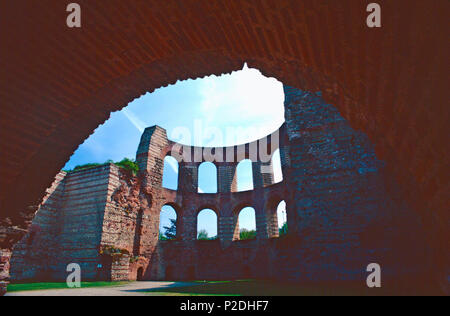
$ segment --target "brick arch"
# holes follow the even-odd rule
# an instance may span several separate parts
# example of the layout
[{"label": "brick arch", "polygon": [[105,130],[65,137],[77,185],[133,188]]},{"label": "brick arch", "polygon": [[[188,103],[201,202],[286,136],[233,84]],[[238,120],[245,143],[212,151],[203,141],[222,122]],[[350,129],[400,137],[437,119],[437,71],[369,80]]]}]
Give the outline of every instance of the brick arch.
[{"label": "brick arch", "polygon": [[[387,161],[392,193],[405,198],[419,213],[430,234],[428,241],[442,251],[448,236],[448,162],[450,148],[447,144],[448,126],[447,90],[449,49],[447,20],[450,3],[445,0],[436,0],[423,10],[423,0],[380,1],[383,11],[383,26],[381,30],[365,28],[365,2],[357,0],[329,1],[292,1],[272,0],[260,5],[247,2],[241,4],[209,1],[182,4],[141,2],[128,6],[118,0],[100,8],[92,2],[80,1],[83,12],[83,26],[80,30],[64,28],[65,14],[62,3],[49,2],[37,7],[30,1],[14,1],[2,2],[0,11],[10,13],[0,20],[2,37],[9,49],[1,51],[0,61],[2,69],[0,92],[6,112],[0,115],[1,143],[0,220],[4,226],[27,226],[29,218],[19,213],[39,204],[45,190],[79,144],[114,112],[144,93],[180,80],[230,72],[241,68],[244,62],[259,69],[267,76],[273,76],[290,86],[313,91],[322,91],[325,99],[336,106],[354,128],[364,131],[376,146],[378,156]],[[23,17],[31,11],[34,18]]]},{"label": "brick arch", "polygon": [[[284,83],[303,89],[323,91],[325,99],[334,104],[355,128],[364,130],[376,144],[378,154],[389,161],[405,195],[416,202],[419,209],[442,208],[445,204],[445,175],[448,170],[442,158],[448,156],[448,146],[437,150],[429,146],[442,143],[446,131],[444,110],[445,96],[443,86],[448,76],[439,62],[443,56],[448,56],[448,47],[433,48],[446,38],[446,14],[449,4],[442,0],[430,10],[422,10],[420,1],[383,1],[384,32],[364,27],[366,13],[363,2],[355,0],[336,3],[273,1],[262,7],[248,3],[239,6],[204,1],[204,9],[192,2],[181,7],[169,4],[125,6],[119,2],[99,9],[87,2],[81,2],[84,24],[82,30],[69,30],[63,27],[65,15],[51,20],[47,16],[58,16],[62,5],[50,3],[31,9],[31,2],[2,4],[2,12],[11,12],[2,22],[9,31],[4,37],[11,48],[1,53],[8,76],[1,86],[9,112],[1,118],[2,133],[9,135],[9,145],[2,145],[2,161],[1,194],[3,215],[13,216],[30,205],[38,205],[45,189],[79,144],[114,111],[146,92],[185,79],[225,73],[241,68],[244,62],[261,70],[266,76],[275,76]],[[33,20],[19,18],[22,12],[33,12]],[[104,16],[117,22],[111,26]],[[410,23],[411,16],[416,17],[418,23]],[[418,57],[422,63],[410,63]],[[170,25],[180,25],[178,32]],[[28,40],[38,36],[39,41]],[[425,83],[419,78],[429,78]],[[22,132],[14,132],[18,126]]]},{"label": "brick arch", "polygon": [[[267,219],[267,230],[269,238],[277,237],[279,236],[278,219],[278,207],[281,202],[285,201],[287,207],[287,198],[279,194],[273,194],[268,198],[264,207],[265,209],[265,215]],[[287,208],[286,210],[287,213]]]},{"label": "brick arch", "polygon": [[182,215],[182,207],[175,202],[168,202],[163,205],[162,206],[161,208],[165,206],[169,206],[173,208],[175,210],[177,217],[178,220],[178,217]]},{"label": "brick arch", "polygon": [[216,205],[207,203],[205,204],[200,204],[203,205],[197,208],[196,209],[194,213],[195,217],[198,218],[199,213],[200,213],[204,210],[211,210],[216,214],[217,218],[218,219],[220,215],[220,209],[218,205]]},{"label": "brick arch", "polygon": [[233,240],[240,240],[240,235],[241,227],[239,222],[239,218],[241,213],[243,209],[248,207],[252,209],[253,209],[254,218],[255,224],[255,228],[256,234],[260,234],[261,233],[258,229],[257,216],[257,211],[256,206],[251,203],[242,202],[237,205],[233,210],[234,218],[235,216],[236,221],[234,229],[235,233],[235,239]]},{"label": "brick arch", "polygon": [[233,214],[238,217],[242,209],[248,207],[252,207],[256,212],[255,206],[253,202],[249,200],[243,200],[245,201],[241,201],[235,205],[232,209],[233,209]]},{"label": "brick arch", "polygon": [[218,206],[216,206],[208,204],[204,204],[203,206],[198,208],[195,213],[195,227],[194,225],[195,233],[196,240],[199,232],[198,229],[199,217],[200,213],[204,211],[213,211],[216,216],[216,220],[217,236],[218,240],[220,238],[219,225],[221,216],[219,211]]},{"label": "brick arch", "polygon": [[276,192],[272,194],[271,194],[267,200],[266,201],[266,207],[274,207],[278,206],[279,203],[286,199],[286,197],[283,197],[281,193]]}]

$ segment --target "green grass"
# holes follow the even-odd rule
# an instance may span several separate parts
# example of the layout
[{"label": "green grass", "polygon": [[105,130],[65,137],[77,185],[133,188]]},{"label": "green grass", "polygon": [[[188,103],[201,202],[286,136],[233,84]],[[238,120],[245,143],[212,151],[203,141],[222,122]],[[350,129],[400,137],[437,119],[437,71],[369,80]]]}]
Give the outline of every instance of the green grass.
[{"label": "green grass", "polygon": [[151,295],[195,296],[200,295],[208,295],[245,296],[301,296],[305,295],[310,296],[319,296],[326,295],[330,296],[341,295],[357,295],[359,291],[355,289],[328,288],[309,286],[302,286],[290,283],[277,282],[273,281],[247,280],[236,280],[232,281],[196,281],[194,285],[190,285],[182,287],[161,288],[144,291]]},{"label": "green grass", "polygon": [[[61,283],[43,282],[41,283],[27,283],[13,284],[9,284],[7,288],[8,292],[33,291],[38,290],[61,289],[68,289],[67,284],[62,282]],[[82,288],[103,287],[117,286],[122,285],[129,283],[130,282],[114,282],[101,281],[97,282],[82,282],[81,285]]]}]

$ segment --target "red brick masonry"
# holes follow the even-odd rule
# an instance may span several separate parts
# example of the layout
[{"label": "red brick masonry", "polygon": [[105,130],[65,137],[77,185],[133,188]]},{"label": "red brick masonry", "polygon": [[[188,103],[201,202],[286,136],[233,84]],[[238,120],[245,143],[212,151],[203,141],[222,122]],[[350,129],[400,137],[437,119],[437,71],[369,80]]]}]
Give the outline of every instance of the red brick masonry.
[{"label": "red brick masonry", "polygon": [[[396,186],[385,175],[384,163],[378,160],[367,136],[352,129],[334,107],[324,102],[319,93],[305,92],[285,86],[286,123],[279,129],[280,141],[278,145],[268,142],[267,152],[272,153],[279,148],[284,181],[273,184],[273,174],[261,172],[262,163],[257,156],[253,163],[254,191],[236,192],[236,167],[239,162],[214,162],[218,168],[218,194],[197,194],[199,164],[205,160],[195,162],[179,160],[178,190],[174,191],[162,187],[164,157],[173,154],[172,147],[179,145],[167,139],[165,130],[157,126],[147,128],[142,135],[136,156],[140,169],[139,174],[135,177],[112,164],[81,171],[59,174],[39,209],[29,233],[14,249],[11,274],[13,279],[65,280],[65,265],[74,262],[81,264],[84,279],[102,279],[125,280],[140,278],[158,280],[197,279],[271,278],[301,282],[365,281],[367,264],[376,262],[382,265],[384,280],[391,280],[429,273],[425,245],[417,233],[422,229],[417,219],[411,216],[409,205],[396,198]],[[197,241],[197,213],[205,208],[212,208],[218,216],[218,241]],[[177,213],[177,241],[159,241],[159,215],[162,205],[172,205]],[[238,211],[247,206],[255,207],[257,239],[239,242]],[[278,203],[286,200],[289,234],[279,239],[276,212]],[[107,256],[102,252],[106,247],[122,251],[119,255]],[[239,159],[250,158],[251,145],[247,143],[245,155]]]}]

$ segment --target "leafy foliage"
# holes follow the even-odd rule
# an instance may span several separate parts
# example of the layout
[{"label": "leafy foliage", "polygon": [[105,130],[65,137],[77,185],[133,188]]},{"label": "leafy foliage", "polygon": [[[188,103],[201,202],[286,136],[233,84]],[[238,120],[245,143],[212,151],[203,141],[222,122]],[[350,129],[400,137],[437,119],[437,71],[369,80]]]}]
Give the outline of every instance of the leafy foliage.
[{"label": "leafy foliage", "polygon": [[118,256],[129,255],[130,254],[128,250],[119,248],[109,245],[105,245],[101,247],[99,252],[100,254],[101,255],[114,256]]},{"label": "leafy foliage", "polygon": [[72,170],[68,170],[68,172],[73,171],[78,171],[82,170],[89,169],[103,165],[104,164],[96,163],[89,163],[82,165],[78,165]]},{"label": "leafy foliage", "polygon": [[200,240],[216,240],[217,238],[217,236],[209,237],[209,236],[208,232],[204,229],[203,229],[198,232],[198,234],[197,239]]},{"label": "leafy foliage", "polygon": [[115,246],[108,245],[104,245],[100,247],[99,254],[103,256],[108,256],[112,258],[114,262],[115,261],[119,261],[122,257],[130,255],[130,253],[128,250],[115,247]]},{"label": "leafy foliage", "polygon": [[176,219],[170,219],[171,223],[170,226],[164,226],[165,231],[164,233],[160,231],[159,238],[161,240],[172,240],[176,239]]},{"label": "leafy foliage", "polygon": [[207,231],[203,229],[204,230],[200,230],[198,233],[197,239],[200,240],[209,240],[208,232]]},{"label": "leafy foliage", "polygon": [[63,170],[66,172],[71,172],[76,171],[85,170],[100,166],[104,166],[110,163],[113,163],[119,167],[130,172],[134,175],[136,175],[139,170],[139,168],[137,164],[133,159],[125,158],[118,162],[114,162],[111,160],[109,160],[104,163],[89,163],[81,165],[78,165],[71,170]]},{"label": "leafy foliage", "polygon": [[279,227],[279,236],[282,236],[287,234],[288,230],[287,222],[286,221],[280,229]]},{"label": "leafy foliage", "polygon": [[128,158],[124,158],[119,162],[115,162],[114,164],[120,167],[133,173],[134,175],[138,173],[139,169],[139,167],[135,161]]},{"label": "leafy foliage", "polygon": [[240,240],[245,240],[252,239],[256,238],[256,231],[254,230],[249,230],[244,228],[240,230]]}]

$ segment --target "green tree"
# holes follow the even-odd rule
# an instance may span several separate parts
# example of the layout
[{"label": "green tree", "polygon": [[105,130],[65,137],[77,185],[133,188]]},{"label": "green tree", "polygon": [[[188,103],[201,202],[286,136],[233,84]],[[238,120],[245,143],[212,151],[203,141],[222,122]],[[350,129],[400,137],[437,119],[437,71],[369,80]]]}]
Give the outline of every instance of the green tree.
[{"label": "green tree", "polygon": [[281,226],[283,227],[279,228],[279,236],[282,236],[287,234],[288,230],[287,222],[286,222]]},{"label": "green tree", "polygon": [[203,229],[198,232],[198,234],[197,239],[200,240],[210,240],[209,235],[208,237],[208,232],[204,229]]},{"label": "green tree", "polygon": [[115,162],[116,165],[122,168],[131,172],[135,175],[138,173],[139,169],[139,168],[137,164],[134,160],[128,158],[124,158],[119,162]]},{"label": "green tree", "polygon": [[165,229],[164,237],[167,239],[165,240],[172,240],[176,238],[176,219],[170,219],[171,223],[170,226],[166,226],[162,227]]},{"label": "green tree", "polygon": [[165,236],[163,232],[161,230],[159,233],[159,240],[163,240],[162,241],[168,240]]},{"label": "green tree", "polygon": [[254,230],[249,230],[244,228],[240,230],[240,240],[245,240],[252,239],[256,238],[256,231]]}]

